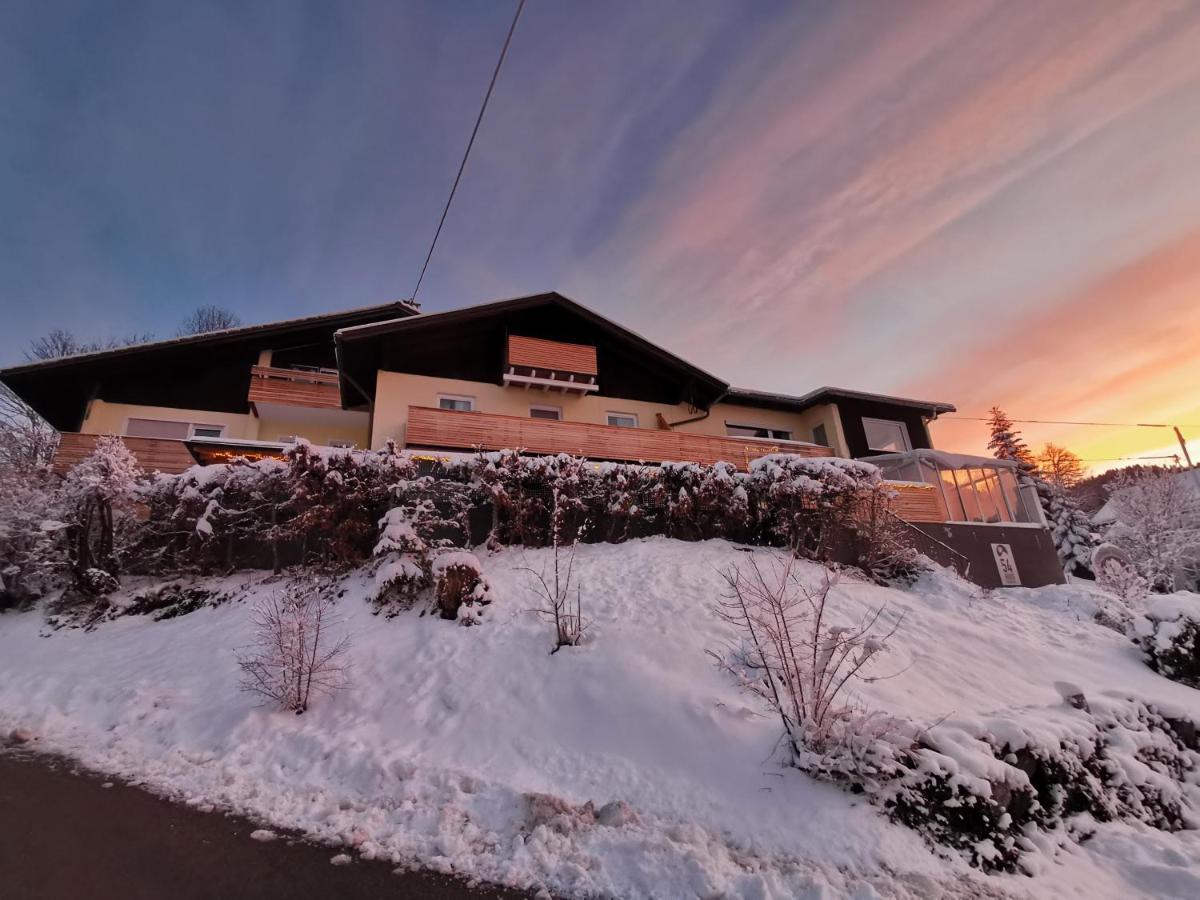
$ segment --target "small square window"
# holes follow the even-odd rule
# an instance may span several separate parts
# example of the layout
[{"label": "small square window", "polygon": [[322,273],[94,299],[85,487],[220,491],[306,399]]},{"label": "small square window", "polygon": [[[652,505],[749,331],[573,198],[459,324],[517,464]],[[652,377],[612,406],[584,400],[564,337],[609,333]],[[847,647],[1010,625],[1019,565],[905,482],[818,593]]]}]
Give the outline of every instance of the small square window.
[{"label": "small square window", "polygon": [[438,405],[440,409],[456,411],[473,411],[474,407],[474,397],[454,395],[444,395],[438,395]]},{"label": "small square window", "polygon": [[193,424],[190,435],[194,438],[219,438],[223,436],[224,426],[205,425]]},{"label": "small square window", "polygon": [[560,407],[548,406],[531,406],[529,414],[531,418],[550,420],[562,420],[562,411]]},{"label": "small square window", "polygon": [[905,452],[912,449],[909,440],[907,428],[903,422],[871,418],[862,418],[868,449],[875,451],[889,453]]},{"label": "small square window", "polygon": [[638,419],[636,414],[614,413],[611,412],[607,414],[607,424],[610,426],[638,428]]}]

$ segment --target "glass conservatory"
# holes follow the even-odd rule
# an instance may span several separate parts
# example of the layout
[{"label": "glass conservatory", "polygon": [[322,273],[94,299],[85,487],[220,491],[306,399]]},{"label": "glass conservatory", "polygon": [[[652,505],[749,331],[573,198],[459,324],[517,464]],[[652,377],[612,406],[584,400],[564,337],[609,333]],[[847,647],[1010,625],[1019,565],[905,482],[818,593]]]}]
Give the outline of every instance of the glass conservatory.
[{"label": "glass conservatory", "polygon": [[1016,475],[1016,462],[922,449],[867,457],[862,460],[877,465],[887,480],[930,485],[938,488],[946,521],[966,523],[1044,525],[1035,489],[1031,486],[1020,488]]}]

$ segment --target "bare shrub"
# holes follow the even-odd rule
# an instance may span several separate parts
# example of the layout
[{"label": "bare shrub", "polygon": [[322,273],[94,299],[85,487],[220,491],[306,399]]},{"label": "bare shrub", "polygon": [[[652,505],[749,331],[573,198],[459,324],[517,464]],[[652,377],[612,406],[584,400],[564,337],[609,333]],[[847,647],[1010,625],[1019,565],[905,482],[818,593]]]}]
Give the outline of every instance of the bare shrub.
[{"label": "bare shrub", "polygon": [[[553,624],[556,644],[551,654],[557,652],[561,647],[578,645],[589,624],[582,616],[580,584],[573,582],[577,542],[572,542],[564,560],[559,543],[555,542],[553,546],[553,562],[551,570],[536,571],[531,568],[524,569],[531,574],[536,592],[539,596],[540,604],[535,610],[539,616]],[[572,604],[572,590],[575,596]]]},{"label": "bare shrub", "polygon": [[862,491],[855,513],[847,524],[848,538],[853,559],[858,567],[879,584],[909,579],[914,580],[920,569],[917,552],[913,543],[912,528],[891,510],[894,492],[882,482],[876,482]]},{"label": "bare shrub", "polygon": [[248,652],[237,657],[243,676],[241,689],[259,695],[282,708],[300,714],[307,710],[312,693],[329,695],[348,686],[348,666],[345,656],[350,646],[349,638],[344,636],[331,643],[329,631],[339,623],[331,611],[332,602],[315,581],[303,581],[263,600],[254,610],[255,642]]},{"label": "bare shrub", "polygon": [[739,630],[741,642],[727,646],[722,653],[710,652],[720,667],[735,677],[747,691],[760,697],[780,716],[792,752],[798,759],[804,747],[821,752],[843,732],[855,713],[842,697],[849,680],[863,677],[863,671],[886,647],[886,642],[899,627],[899,620],[887,631],[879,627],[883,607],[866,615],[856,626],[832,624],[830,594],[838,579],[826,569],[820,587],[811,590],[801,580],[796,557],[776,560],[766,572],[753,555],[746,564],[722,573],[730,590],[714,608],[719,616]]}]

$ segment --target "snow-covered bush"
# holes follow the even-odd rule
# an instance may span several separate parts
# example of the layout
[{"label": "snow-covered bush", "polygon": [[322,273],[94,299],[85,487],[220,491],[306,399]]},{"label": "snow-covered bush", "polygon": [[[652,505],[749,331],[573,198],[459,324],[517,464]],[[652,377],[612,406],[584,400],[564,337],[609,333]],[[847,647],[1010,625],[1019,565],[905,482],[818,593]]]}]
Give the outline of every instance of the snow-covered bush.
[{"label": "snow-covered bush", "polygon": [[397,507],[388,511],[379,521],[380,534],[372,554],[382,561],[375,574],[375,586],[374,601],[377,607],[395,610],[411,608],[421,593],[430,587],[433,576],[428,543],[419,536],[413,524],[408,509]]},{"label": "snow-covered bush", "polygon": [[1133,638],[1142,650],[1148,665],[1167,678],[1200,689],[1200,599],[1195,594],[1181,594],[1159,596],[1150,601],[1143,613],[1134,620],[1132,630]]},{"label": "snow-covered bush", "polygon": [[432,565],[435,602],[442,619],[458,620],[464,624],[477,624],[478,608],[490,603],[490,587],[483,576],[481,563],[474,554],[464,551],[448,551],[435,556]]},{"label": "snow-covered bush", "polygon": [[897,821],[921,833],[933,846],[951,849],[985,870],[1015,871],[1023,868],[1023,855],[1042,846],[1068,840],[1075,816],[1086,814],[1096,821],[1131,820],[1164,830],[1192,829],[1200,820],[1200,790],[1195,773],[1200,770],[1200,748],[1194,723],[1170,717],[1138,701],[1103,698],[1090,703],[1077,688],[1066,685],[1066,703],[1074,709],[1066,735],[1058,718],[1046,729],[1039,728],[1036,714],[1019,722],[1002,719],[942,721],[927,729],[902,720],[875,715],[856,725],[851,721],[839,740],[829,742],[824,752],[801,752],[796,764],[809,773],[859,791]]},{"label": "snow-covered bush", "polygon": [[331,694],[348,686],[348,666],[344,658],[349,648],[349,637],[333,638],[330,633],[338,624],[331,611],[332,601],[316,580],[306,580],[290,585],[285,591],[274,594],[259,604],[254,611],[255,644],[237,657],[243,676],[241,689],[259,695],[282,708],[300,714],[306,711],[313,694]]},{"label": "snow-covered bush", "polygon": [[340,569],[368,559],[376,539],[377,521],[394,499],[394,488],[397,481],[416,478],[416,466],[411,457],[396,450],[393,444],[376,453],[345,451],[318,452],[305,441],[299,441],[287,450],[288,479],[292,494],[288,504],[291,517],[285,526],[286,533],[302,543],[302,558]]},{"label": "snow-covered bush", "polygon": [[766,702],[781,719],[789,745],[797,758],[805,750],[826,750],[835,736],[843,733],[854,712],[844,695],[848,682],[862,676],[863,671],[883,650],[900,623],[882,627],[880,608],[852,626],[839,621],[830,598],[837,579],[827,572],[820,586],[814,589],[803,584],[794,555],[773,563],[766,571],[753,555],[746,564],[723,573],[729,590],[713,610],[737,629],[739,642],[712,654],[722,668],[734,676],[744,688]]},{"label": "snow-covered bush", "polygon": [[106,573],[114,579],[120,571],[123,552],[127,543],[140,481],[144,474],[135,457],[119,437],[101,436],[92,453],[69,471],[60,488],[63,520],[67,523],[70,565],[78,586],[84,592],[107,593],[110,579],[99,578],[94,570]]},{"label": "snow-covered bush", "polygon": [[56,486],[47,468],[22,469],[9,465],[0,465],[0,610],[11,607],[23,608],[33,603],[57,582],[64,567],[62,537],[66,526],[55,518],[58,514]]},{"label": "snow-covered bush", "polygon": [[836,458],[812,458],[783,454],[773,454],[751,461],[749,482],[757,496],[762,529],[783,542],[794,552],[818,560],[832,559],[841,532],[853,521],[862,497],[880,484],[882,479],[879,468],[865,462]]},{"label": "snow-covered bush", "polygon": [[1150,586],[1133,565],[1125,552],[1113,544],[1103,543],[1093,550],[1093,569],[1099,585],[1116,600],[1115,604],[1106,604],[1096,613],[1097,622],[1124,634],[1130,625],[1133,614],[1141,610],[1148,597]]},{"label": "snow-covered bush", "polygon": [[1110,503],[1116,518],[1107,535],[1108,540],[1127,552],[1134,565],[1155,591],[1170,592],[1174,590],[1177,573],[1200,554],[1200,503],[1188,484],[1175,472],[1153,472],[1120,477],[1111,488]]}]

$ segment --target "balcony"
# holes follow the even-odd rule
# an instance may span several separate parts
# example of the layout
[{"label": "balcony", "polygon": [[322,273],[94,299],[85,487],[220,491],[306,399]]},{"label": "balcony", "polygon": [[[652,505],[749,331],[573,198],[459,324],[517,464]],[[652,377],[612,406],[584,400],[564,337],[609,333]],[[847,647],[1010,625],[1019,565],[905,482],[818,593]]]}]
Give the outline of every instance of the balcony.
[{"label": "balcony", "polygon": [[585,395],[600,390],[597,381],[598,366],[596,348],[588,345],[573,344],[510,334],[507,340],[506,370],[501,379],[508,386]]},{"label": "balcony", "polygon": [[261,404],[337,410],[342,410],[338,374],[319,371],[297,370],[260,366],[253,366],[247,401],[256,408]]},{"label": "balcony", "polygon": [[[148,472],[158,471],[168,474],[179,474],[197,463],[182,440],[132,437],[126,436],[121,439],[137,459],[142,468]],[[91,454],[100,435],[72,433],[63,433],[53,460],[53,472],[64,475],[68,470]]]},{"label": "balcony", "polygon": [[595,460],[655,463],[669,461],[695,462],[705,464],[726,461],[745,470],[752,459],[775,451],[815,457],[832,456],[828,448],[814,444],[714,436],[660,429],[629,428],[576,422],[569,422],[410,406],[405,441],[406,447],[457,451],[515,449],[534,454],[567,453]]}]

